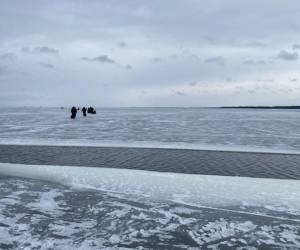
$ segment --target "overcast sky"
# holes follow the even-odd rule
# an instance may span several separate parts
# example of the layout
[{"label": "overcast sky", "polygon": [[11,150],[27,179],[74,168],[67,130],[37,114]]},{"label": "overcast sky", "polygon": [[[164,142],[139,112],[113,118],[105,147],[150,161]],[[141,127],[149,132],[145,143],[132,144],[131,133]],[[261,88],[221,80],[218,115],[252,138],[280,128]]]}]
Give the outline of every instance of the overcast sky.
[{"label": "overcast sky", "polygon": [[252,0],[247,1],[225,0],[108,0],[73,1],[61,0],[52,1],[29,0],[2,0],[0,9],[0,106],[68,106],[72,105],[119,106],[215,106],[238,105],[300,105],[300,0]]}]

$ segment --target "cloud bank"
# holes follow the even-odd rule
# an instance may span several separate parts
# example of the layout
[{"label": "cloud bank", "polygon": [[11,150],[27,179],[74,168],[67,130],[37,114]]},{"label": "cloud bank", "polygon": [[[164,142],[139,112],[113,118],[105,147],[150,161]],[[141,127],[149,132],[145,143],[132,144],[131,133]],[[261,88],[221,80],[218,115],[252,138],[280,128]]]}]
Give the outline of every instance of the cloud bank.
[{"label": "cloud bank", "polygon": [[34,105],[41,106],[68,106],[90,103],[96,106],[210,106],[243,105],[299,105],[300,93],[300,75],[299,71],[300,29],[299,21],[300,11],[300,1],[290,0],[288,5],[285,1],[276,1],[266,0],[263,4],[258,0],[244,2],[227,0],[209,0],[197,1],[193,0],[137,1],[128,0],[120,1],[73,1],[69,0],[41,2],[32,0],[18,1],[2,1],[0,11],[0,22],[5,25],[0,26],[0,105],[14,106]]}]

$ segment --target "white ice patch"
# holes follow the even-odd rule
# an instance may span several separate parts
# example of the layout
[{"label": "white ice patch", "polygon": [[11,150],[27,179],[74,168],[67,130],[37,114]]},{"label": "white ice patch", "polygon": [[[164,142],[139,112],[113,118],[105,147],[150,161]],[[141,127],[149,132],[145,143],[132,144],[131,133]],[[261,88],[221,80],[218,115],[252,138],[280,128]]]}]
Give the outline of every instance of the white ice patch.
[{"label": "white ice patch", "polygon": [[221,219],[221,220],[213,222],[209,222],[206,226],[202,227],[198,232],[192,231],[189,232],[189,234],[193,240],[197,242],[200,246],[206,243],[215,242],[219,241],[225,238],[233,237],[234,236],[238,233],[240,233],[244,234],[248,232],[252,231],[257,227],[253,223],[249,221],[240,223],[232,222],[230,222],[224,219]]},{"label": "white ice patch", "polygon": [[40,193],[40,196],[38,201],[34,202],[28,204],[29,207],[42,211],[47,212],[47,211],[50,212],[56,211],[57,212],[59,211],[59,207],[56,201],[54,199],[64,195],[62,193],[55,190],[49,190],[48,192],[44,192]]},{"label": "white ice patch", "polygon": [[80,222],[68,222],[58,221],[58,223],[52,224],[49,225],[49,230],[56,234],[60,236],[67,237],[72,237],[72,235],[77,234],[78,234],[83,231],[87,231],[91,230],[96,226],[96,222],[91,220],[92,221],[86,221],[84,220],[79,223]]},{"label": "white ice patch", "polygon": [[[94,188],[107,191],[165,200],[169,200],[185,204],[207,206],[240,206],[247,204],[250,206],[265,206],[284,207],[287,209],[300,209],[300,181],[296,180],[287,180],[221,176],[197,175],[170,173],[166,173],[138,170],[99,168],[83,167],[28,165],[0,163],[0,174],[22,177],[33,178],[57,182],[76,187],[83,187]],[[49,194],[49,197],[42,197],[40,205],[44,207],[55,203],[50,201],[55,195]]]}]

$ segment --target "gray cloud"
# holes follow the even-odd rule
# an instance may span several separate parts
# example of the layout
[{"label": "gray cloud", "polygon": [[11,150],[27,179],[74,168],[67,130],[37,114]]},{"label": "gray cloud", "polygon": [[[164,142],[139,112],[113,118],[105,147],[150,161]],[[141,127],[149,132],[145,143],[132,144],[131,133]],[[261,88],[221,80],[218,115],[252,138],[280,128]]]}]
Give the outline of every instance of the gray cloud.
[{"label": "gray cloud", "polygon": [[32,49],[28,47],[23,47],[21,48],[21,52],[26,53],[44,54],[53,55],[59,54],[59,50],[57,49],[52,48],[45,46],[38,46]]},{"label": "gray cloud", "polygon": [[93,57],[81,57],[81,60],[86,61],[95,62],[99,62],[105,64],[113,64],[127,70],[131,70],[133,68],[131,64],[122,65],[111,58],[107,55],[99,55],[101,56]]},{"label": "gray cloud", "polygon": [[109,56],[105,55],[99,55],[101,56],[93,57],[81,57],[81,60],[87,61],[98,62],[105,63],[116,64],[115,60],[111,59]]},{"label": "gray cloud", "polygon": [[41,47],[36,47],[34,48],[34,52],[48,54],[58,54],[59,52],[59,50],[45,46],[39,46]]},{"label": "gray cloud", "polygon": [[249,65],[262,65],[266,64],[266,61],[262,60],[256,60],[248,59],[250,60],[246,60],[242,63],[244,64]]},{"label": "gray cloud", "polygon": [[176,91],[175,94],[179,96],[186,96],[186,93],[183,91]]},{"label": "gray cloud", "polygon": [[[290,0],[288,5],[283,1],[266,0],[263,6],[260,0],[244,1],[222,0],[184,1],[180,0],[148,1],[144,0],[100,1],[64,0],[62,4],[59,0],[45,1],[27,0],[29,1],[2,1],[0,11],[1,30],[0,41],[1,54],[8,52],[15,52],[18,60],[15,64],[0,60],[1,66],[7,65],[8,74],[4,73],[5,82],[0,80],[0,89],[8,89],[12,96],[22,91],[25,82],[29,92],[34,94],[38,99],[27,101],[35,105],[57,105],[60,101],[67,105],[75,101],[86,103],[85,99],[94,100],[96,105],[110,106],[125,105],[133,106],[162,105],[207,105],[258,104],[284,104],[299,99],[300,91],[292,97],[287,98],[287,93],[279,90],[278,83],[293,85],[289,77],[298,77],[298,70],[300,66],[300,60],[296,60],[300,50],[298,41],[300,4],[299,0]],[[179,104],[175,92],[182,84],[190,90],[201,89],[205,84],[205,92],[195,92],[187,98],[182,98]],[[247,89],[253,89],[266,83],[276,96],[266,92],[263,97],[254,98],[247,93]],[[82,96],[82,81],[88,82],[88,91]],[[137,94],[143,89],[147,91],[147,98],[137,98]],[[272,76],[277,82],[255,81],[255,79],[267,79]],[[48,58],[59,54],[61,59],[52,63]],[[231,98],[239,86],[244,86],[237,97]],[[194,79],[201,80],[195,88],[189,82]],[[51,68],[51,75],[37,67]],[[98,62],[113,67],[94,67]],[[232,76],[235,80],[225,81],[227,76]],[[22,105],[22,97],[18,96],[17,101]],[[279,48],[284,48],[288,51],[279,53]],[[45,94],[49,97],[48,102],[44,100]],[[52,65],[41,65],[41,61]],[[162,60],[164,64],[154,64]],[[42,89],[40,85],[41,80],[44,84]],[[78,61],[84,54],[83,61]],[[294,63],[283,63],[289,60]],[[61,91],[57,93],[58,86]]]},{"label": "gray cloud", "polygon": [[289,78],[290,82],[298,82],[298,79],[296,78],[290,78],[290,80]]},{"label": "gray cloud", "polygon": [[176,53],[163,57],[155,57],[151,58],[151,62],[158,63],[166,62],[170,63],[174,63],[174,61],[178,60],[178,62],[181,61],[181,62],[186,61],[192,62],[193,61],[200,61],[200,60],[199,56],[195,54],[188,51],[180,51],[180,52],[176,54]]},{"label": "gray cloud", "polygon": [[295,44],[292,46],[293,50],[299,50],[300,48],[300,44]]},{"label": "gray cloud", "polygon": [[197,82],[195,81],[193,81],[188,84],[193,87],[197,85]]},{"label": "gray cloud", "polygon": [[46,68],[52,69],[55,68],[53,64],[47,63],[40,63],[40,65]]},{"label": "gray cloud", "polygon": [[248,90],[247,92],[252,95],[256,94],[256,90],[252,89]]},{"label": "gray cloud", "polygon": [[295,24],[291,24],[293,25],[290,25],[290,29],[295,32],[299,32],[300,30],[300,29],[299,25]]},{"label": "gray cloud", "polygon": [[225,65],[225,58],[221,56],[217,56],[219,57],[211,57],[204,60],[204,63],[208,63],[217,64],[223,66]]},{"label": "gray cloud", "polygon": [[256,62],[256,63],[262,65],[266,64],[266,61],[264,60],[259,60],[257,61]]},{"label": "gray cloud", "polygon": [[289,52],[285,50],[282,50],[278,53],[277,58],[277,59],[288,60],[288,61],[297,60],[298,58],[298,53],[294,52]]},{"label": "gray cloud", "polygon": [[0,64],[0,75],[4,74],[6,71],[6,67],[5,66],[1,66]]},{"label": "gray cloud", "polygon": [[0,59],[3,60],[15,60],[17,58],[16,54],[12,53],[3,53],[5,54],[0,54]]},{"label": "gray cloud", "polygon": [[19,50],[21,50],[21,52],[28,53],[32,52],[30,51],[32,50],[28,47],[23,47]]},{"label": "gray cloud", "polygon": [[119,43],[119,47],[123,48],[128,46],[126,42],[123,41]]},{"label": "gray cloud", "polygon": [[251,59],[247,60],[246,60],[242,63],[245,64],[250,65],[254,65],[255,63],[255,61]]},{"label": "gray cloud", "polygon": [[163,59],[159,57],[156,57],[152,58],[152,61],[156,63],[160,63],[163,62]]},{"label": "gray cloud", "polygon": [[124,68],[127,70],[131,70],[133,67],[132,66],[128,64],[129,65],[125,65]]}]

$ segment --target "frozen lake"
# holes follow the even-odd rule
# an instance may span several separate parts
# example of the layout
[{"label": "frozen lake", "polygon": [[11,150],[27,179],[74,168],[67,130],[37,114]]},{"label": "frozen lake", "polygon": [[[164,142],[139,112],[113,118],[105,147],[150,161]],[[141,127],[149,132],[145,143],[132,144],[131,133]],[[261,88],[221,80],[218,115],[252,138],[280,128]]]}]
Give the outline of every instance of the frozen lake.
[{"label": "frozen lake", "polygon": [[[56,108],[9,108],[0,110],[0,249],[174,249],[300,249],[300,173],[299,169],[300,155],[300,112],[296,110],[197,109],[153,108],[97,109],[97,114],[84,117],[79,113],[77,119],[71,121],[69,110]],[[250,153],[225,151],[252,151],[277,153]],[[209,149],[203,151],[182,149]],[[294,154],[277,154],[289,152]]]},{"label": "frozen lake", "polygon": [[249,151],[261,151],[300,152],[300,110],[271,110],[249,109],[207,109],[185,108],[115,108],[97,109],[97,115],[89,115],[84,118],[80,111],[76,120],[70,120],[70,109],[48,108],[8,108],[0,110],[0,143],[26,144],[83,145],[153,147],[226,150]]}]

